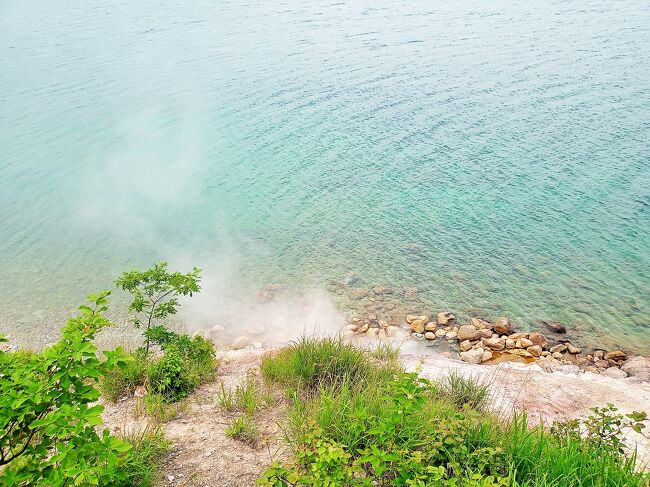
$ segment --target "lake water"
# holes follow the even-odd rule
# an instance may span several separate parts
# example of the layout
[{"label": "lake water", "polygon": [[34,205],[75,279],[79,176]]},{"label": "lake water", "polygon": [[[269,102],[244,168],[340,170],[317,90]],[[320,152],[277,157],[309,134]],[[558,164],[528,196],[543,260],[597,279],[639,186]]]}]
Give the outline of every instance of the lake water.
[{"label": "lake water", "polygon": [[342,310],[372,309],[376,304],[335,283],[345,279],[354,288],[391,287],[393,302],[417,294],[417,307],[510,316],[523,325],[538,319],[559,319],[582,333],[638,351],[650,351],[650,5],[647,1],[603,2],[588,0],[553,1],[376,2],[159,0],[94,2],[2,0],[0,10],[0,330],[50,338],[64,317],[88,292],[108,286],[120,271],[166,259],[182,267],[203,266],[216,308],[274,283],[293,289],[323,289]]}]

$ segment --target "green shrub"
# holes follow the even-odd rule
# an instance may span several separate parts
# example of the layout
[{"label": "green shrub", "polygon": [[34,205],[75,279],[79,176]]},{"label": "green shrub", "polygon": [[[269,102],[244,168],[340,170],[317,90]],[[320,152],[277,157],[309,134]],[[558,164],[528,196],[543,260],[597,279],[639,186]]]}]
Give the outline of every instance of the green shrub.
[{"label": "green shrub", "polygon": [[99,360],[93,340],[97,332],[110,324],[102,315],[107,309],[107,298],[111,291],[106,291],[88,297],[92,306],[80,306],[81,314],[69,320],[63,330],[63,338],[55,344],[39,353],[26,355],[0,352],[0,470],[0,484],[16,486],[37,485],[60,486],[68,484],[83,485],[118,485],[126,477],[121,470],[122,454],[130,449],[129,444],[110,435],[108,431],[98,432],[103,406],[95,404],[100,394],[95,387],[99,377],[125,363],[121,350],[105,353],[105,360]]},{"label": "green shrub", "polygon": [[157,320],[163,320],[169,316],[176,314],[178,309],[180,296],[191,296],[200,290],[200,269],[194,268],[190,273],[168,272],[166,262],[157,263],[152,268],[145,271],[134,270],[123,273],[115,282],[116,286],[133,295],[133,300],[129,306],[130,311],[135,313],[134,323],[136,327],[144,326],[144,332],[146,340],[145,350],[148,355],[150,347],[150,338],[147,333]]},{"label": "green shrub", "polygon": [[182,399],[202,383],[213,378],[216,365],[215,351],[212,343],[200,337],[191,338],[186,335],[177,334],[161,327],[155,327],[150,330],[152,342],[159,344],[163,350],[163,356],[150,364],[148,371],[149,386],[154,393],[162,395],[168,403]]},{"label": "green shrub", "polygon": [[258,441],[259,437],[259,431],[255,425],[251,417],[247,415],[243,415],[234,419],[230,425],[225,431],[226,435],[252,445]]}]

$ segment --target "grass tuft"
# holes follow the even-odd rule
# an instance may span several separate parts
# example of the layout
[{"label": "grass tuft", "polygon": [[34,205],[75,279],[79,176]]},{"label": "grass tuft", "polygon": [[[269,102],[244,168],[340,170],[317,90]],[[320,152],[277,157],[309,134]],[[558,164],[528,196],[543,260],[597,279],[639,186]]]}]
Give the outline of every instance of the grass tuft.
[{"label": "grass tuft", "polygon": [[122,438],[131,444],[132,448],[124,455],[121,472],[125,477],[120,484],[126,487],[136,486],[141,487],[146,487],[153,486],[158,476],[158,472],[159,466],[169,449],[169,443],[160,429],[146,428],[140,431],[134,431],[127,434]]},{"label": "grass tuft", "polygon": [[256,444],[259,438],[260,434],[252,419],[249,415],[241,415],[233,420],[230,425],[225,431],[226,435],[230,437],[241,441],[250,445]]},{"label": "grass tuft", "polygon": [[467,406],[477,411],[482,411],[486,408],[489,398],[489,384],[477,377],[466,377],[456,372],[452,372],[440,382],[439,396],[447,399],[460,408]]}]

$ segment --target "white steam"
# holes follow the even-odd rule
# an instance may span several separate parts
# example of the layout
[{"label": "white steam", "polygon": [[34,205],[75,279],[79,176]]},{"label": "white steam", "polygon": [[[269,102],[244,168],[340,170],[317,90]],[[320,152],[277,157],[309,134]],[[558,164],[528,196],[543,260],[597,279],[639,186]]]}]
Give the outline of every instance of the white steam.
[{"label": "white steam", "polygon": [[[219,209],[208,216],[200,215],[207,227],[219,230],[212,241],[206,242],[206,235],[193,235],[185,221],[174,221],[180,215],[193,216],[192,211],[200,211],[206,178],[220,165],[220,160],[208,160],[198,123],[174,118],[172,134],[161,113],[148,113],[128,120],[117,129],[119,151],[107,154],[98,147],[94,154],[102,163],[100,168],[95,164],[83,176],[76,218],[80,228],[96,228],[112,244],[111,271],[115,274],[132,267],[145,267],[161,260],[169,262],[170,269],[185,272],[196,266],[202,268],[201,292],[182,301],[179,317],[189,333],[205,330],[213,330],[212,336],[217,342],[228,343],[236,336],[247,336],[250,343],[282,343],[302,335],[339,333],[345,318],[324,290],[316,284],[309,289],[296,290],[275,288],[265,295],[263,289],[270,283],[262,282],[244,284],[239,265],[244,258],[228,231],[233,226]],[[154,256],[150,261],[141,262],[143,254]],[[179,243],[177,229],[183,234]],[[263,249],[271,255],[273,250]]]}]

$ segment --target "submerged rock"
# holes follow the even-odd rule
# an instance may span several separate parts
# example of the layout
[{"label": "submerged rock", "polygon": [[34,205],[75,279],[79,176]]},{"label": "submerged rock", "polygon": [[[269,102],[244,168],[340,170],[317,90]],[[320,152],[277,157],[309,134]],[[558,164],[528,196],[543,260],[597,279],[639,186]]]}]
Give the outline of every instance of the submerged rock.
[{"label": "submerged rock", "polygon": [[444,312],[439,312],[436,317],[436,321],[438,325],[443,326],[445,326],[449,324],[454,321],[455,321],[455,317],[452,313],[447,311],[442,311]]},{"label": "submerged rock", "polygon": [[406,316],[406,320],[408,324],[410,324],[414,321],[423,321],[428,322],[428,316],[424,315],[410,315],[410,314]]},{"label": "submerged rock", "polygon": [[559,322],[553,321],[540,320],[539,324],[540,323],[550,331],[557,334],[562,334],[566,333],[566,326]]}]

